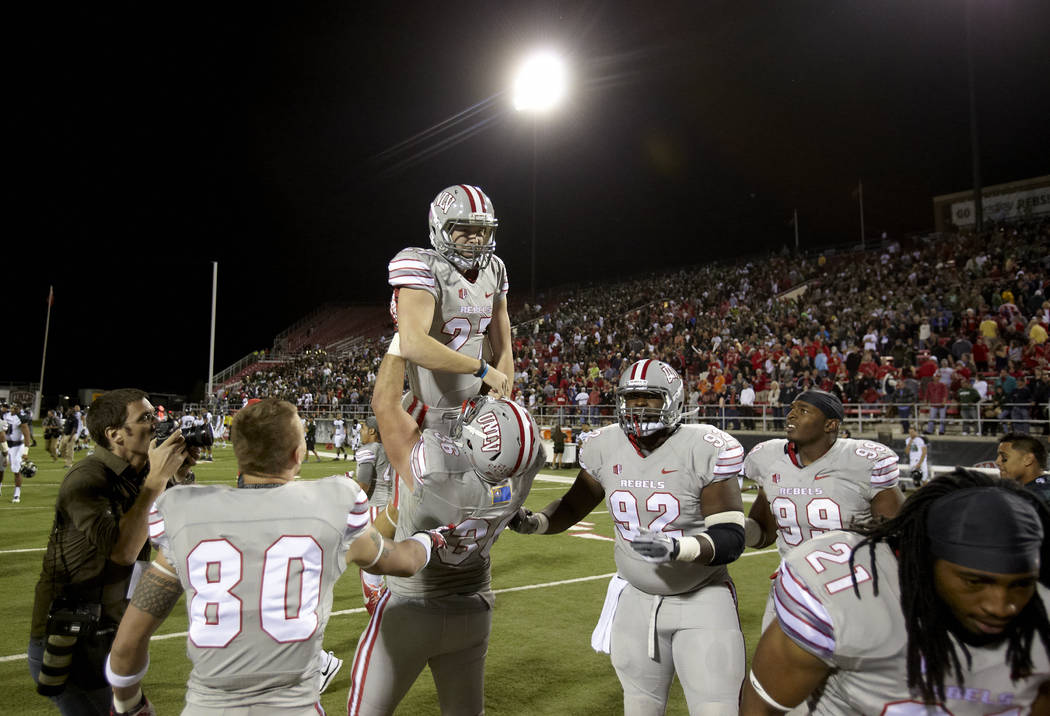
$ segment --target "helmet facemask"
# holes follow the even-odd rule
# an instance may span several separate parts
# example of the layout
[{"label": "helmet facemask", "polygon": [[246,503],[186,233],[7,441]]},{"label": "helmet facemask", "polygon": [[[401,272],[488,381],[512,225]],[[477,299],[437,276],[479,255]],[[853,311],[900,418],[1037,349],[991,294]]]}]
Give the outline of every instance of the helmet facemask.
[{"label": "helmet facemask", "polygon": [[[459,271],[464,273],[472,269],[482,270],[488,267],[495,249],[495,229],[498,224],[495,220],[490,221],[470,222],[455,220],[447,222],[440,232],[440,241],[436,242],[439,253],[456,267]],[[476,231],[485,232],[484,242],[478,243],[471,242],[469,238],[464,243],[457,243],[453,236],[456,230]]]},{"label": "helmet facemask", "polygon": [[[672,429],[678,425],[681,417],[680,412],[674,408],[672,399],[667,390],[653,387],[642,389],[634,388],[618,389],[616,393],[618,408],[619,424],[625,433],[637,437],[647,437],[665,429]],[[628,400],[639,396],[660,399],[662,405],[658,408],[648,406],[636,407],[628,407]]]}]

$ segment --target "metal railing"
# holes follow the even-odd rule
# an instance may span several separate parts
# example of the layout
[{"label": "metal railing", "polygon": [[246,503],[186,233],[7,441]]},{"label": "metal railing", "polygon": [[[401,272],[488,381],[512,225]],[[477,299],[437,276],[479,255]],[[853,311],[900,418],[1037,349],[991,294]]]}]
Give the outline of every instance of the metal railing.
[{"label": "metal railing", "polygon": [[[950,434],[996,435],[1011,432],[1037,432],[1048,424],[1044,405],[1033,408],[1032,404],[1009,404],[996,407],[993,403],[983,401],[977,404],[947,403],[941,406],[924,403],[850,403],[845,405],[844,428],[860,433],[900,427],[905,433],[912,423],[922,431]],[[789,407],[758,404],[748,406],[732,403],[721,405],[701,405],[686,409],[684,419],[688,423],[707,423],[731,432],[737,430],[775,432],[783,429]],[[574,405],[545,405],[528,407],[539,425],[560,424],[567,427],[576,427],[586,424],[594,428],[617,421],[616,406],[609,404],[580,406]],[[347,419],[363,420],[372,413],[368,403],[330,405],[314,403],[307,407],[299,407],[300,416],[324,420],[340,414]],[[242,407],[239,400],[222,404],[214,403],[207,406],[213,413],[232,414]],[[182,409],[198,412],[206,407],[201,404],[187,402]]]}]

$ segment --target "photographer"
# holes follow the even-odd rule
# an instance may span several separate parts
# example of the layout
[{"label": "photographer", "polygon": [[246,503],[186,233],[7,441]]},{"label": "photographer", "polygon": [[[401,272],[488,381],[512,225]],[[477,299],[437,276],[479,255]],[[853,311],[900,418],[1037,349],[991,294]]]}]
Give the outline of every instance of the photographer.
[{"label": "photographer", "polygon": [[39,692],[49,696],[63,714],[109,714],[111,692],[104,675],[104,659],[128,601],[129,588],[140,567],[135,562],[149,559],[150,549],[147,543],[149,510],[171,477],[189,481],[193,459],[179,430],[159,445],[154,444],[155,413],[144,391],[124,388],[103,394],[93,402],[86,422],[97,449],[67,473],[56,500],[55,517],[36,590],[28,652],[29,667]]}]

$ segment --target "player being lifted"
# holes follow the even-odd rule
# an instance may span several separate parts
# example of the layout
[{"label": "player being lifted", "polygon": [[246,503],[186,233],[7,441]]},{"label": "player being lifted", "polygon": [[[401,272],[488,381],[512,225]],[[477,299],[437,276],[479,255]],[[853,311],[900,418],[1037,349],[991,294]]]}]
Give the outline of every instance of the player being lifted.
[{"label": "player being lifted", "polygon": [[681,425],[684,400],[683,381],[669,365],[655,360],[640,360],[629,366],[620,378],[617,394],[619,424],[604,427],[583,444],[579,459],[582,469],[569,491],[536,514],[523,509],[510,527],[522,533],[560,533],[577,523],[605,499],[616,527],[614,555],[617,566],[591,646],[609,654],[624,690],[624,711],[628,716],[664,714],[669,687],[677,671],[692,714],[736,714],[745,666],[744,643],[739,623],[734,590],[726,565],[739,557],[744,547],[744,517],[737,477],[745,452],[736,439],[711,425]]},{"label": "player being lifted", "polygon": [[[853,524],[868,521],[874,516],[888,518],[895,516],[903,502],[903,495],[897,486],[899,471],[897,454],[881,443],[858,439],[838,438],[838,430],[845,413],[840,399],[833,394],[818,390],[807,390],[799,395],[792,404],[786,419],[786,439],[773,439],[757,444],[744,460],[744,475],[758,483],[759,492],[751,507],[746,525],[747,547],[761,548],[776,542],[782,559],[791,548],[828,531],[848,528]],[[771,591],[762,622],[763,631],[775,618]]]},{"label": "player being lifted", "polygon": [[868,714],[907,716],[1047,715],[1050,711],[1050,626],[1046,612],[1050,558],[1047,539],[1050,517],[1038,497],[1013,483],[960,469],[932,481],[907,500],[896,518],[852,532],[832,531],[804,543],[785,557],[775,582],[776,619],[763,633],[754,656],[741,711],[746,716],[773,716],[801,704],[803,712],[817,715]]},{"label": "player being lifted", "polygon": [[[394,289],[390,310],[398,327],[395,350],[407,361],[410,392],[404,398],[405,407],[421,427],[436,429],[447,434],[465,400],[480,393],[483,382],[498,397],[510,397],[513,371],[510,323],[507,308],[508,277],[504,263],[494,255],[497,221],[491,199],[476,186],[463,184],[446,187],[430,205],[428,219],[432,249],[405,248],[389,262],[389,283]],[[487,334],[491,350],[492,366],[484,361],[484,339]]]},{"label": "player being lifted", "polygon": [[325,653],[319,650],[332,605],[334,584],[350,561],[373,572],[412,575],[427,565],[433,548],[444,543],[439,532],[423,532],[396,543],[383,538],[370,524],[367,498],[355,482],[341,475],[313,481],[294,481],[306,453],[303,428],[292,403],[266,398],[237,412],[232,428],[240,486],[189,486],[170,489],[157,500],[150,515],[150,536],[160,553],[138,584],[117,633],[105,671],[114,689],[114,713],[152,714],[139,685],[147,671],[149,639],[185,592],[189,623],[188,653],[194,665],[187,689],[185,714],[254,713],[323,714],[318,702]]},{"label": "player being lifted", "polygon": [[490,549],[526,499],[534,478],[546,460],[537,425],[526,410],[508,400],[477,396],[468,401],[450,436],[432,429],[420,430],[413,417],[400,405],[406,363],[397,354],[387,353],[380,367],[372,402],[386,453],[410,494],[403,494],[396,532],[398,537],[444,525],[454,526],[446,533],[447,547],[437,550],[428,566],[412,578],[391,577],[357,646],[348,705],[349,716],[391,714],[424,667],[430,665],[442,714],[480,714],[484,712],[484,670],[494,602],[490,571]]}]

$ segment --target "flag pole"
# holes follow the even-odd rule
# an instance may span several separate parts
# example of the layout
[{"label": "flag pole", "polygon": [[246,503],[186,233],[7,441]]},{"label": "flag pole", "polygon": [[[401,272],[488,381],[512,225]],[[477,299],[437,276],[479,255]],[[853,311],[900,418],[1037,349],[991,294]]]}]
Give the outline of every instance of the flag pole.
[{"label": "flag pole", "polygon": [[218,261],[213,261],[213,279],[212,294],[210,345],[207,384],[205,399],[207,405],[211,398],[212,388],[212,383],[214,372],[214,358],[215,336],[216,313]]},{"label": "flag pole", "polygon": [[863,192],[862,181],[858,178],[858,197],[859,205],[860,227],[860,236],[862,249],[866,248],[865,241],[864,218],[864,213]]},{"label": "flag pole", "polygon": [[53,285],[49,285],[49,290],[47,314],[45,325],[45,334],[44,338],[42,359],[38,389],[35,394],[33,409],[33,416],[37,419],[40,415],[40,407],[42,396],[43,383],[45,370],[50,318],[54,295]]}]

